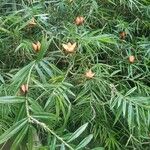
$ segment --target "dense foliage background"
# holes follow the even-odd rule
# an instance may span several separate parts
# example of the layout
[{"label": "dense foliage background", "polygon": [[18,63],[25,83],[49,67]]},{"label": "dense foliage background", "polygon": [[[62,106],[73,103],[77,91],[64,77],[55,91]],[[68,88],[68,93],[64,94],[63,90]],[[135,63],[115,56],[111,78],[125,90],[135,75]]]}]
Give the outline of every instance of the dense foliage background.
[{"label": "dense foliage background", "polygon": [[[0,141],[1,149],[26,149],[30,150],[34,149],[51,150],[59,149],[63,150],[67,149],[76,150],[80,149],[99,150],[118,150],[129,149],[145,150],[150,148],[150,34],[150,0],[0,0],[0,104]],[[72,52],[68,52],[66,47],[70,48],[73,43]]]}]

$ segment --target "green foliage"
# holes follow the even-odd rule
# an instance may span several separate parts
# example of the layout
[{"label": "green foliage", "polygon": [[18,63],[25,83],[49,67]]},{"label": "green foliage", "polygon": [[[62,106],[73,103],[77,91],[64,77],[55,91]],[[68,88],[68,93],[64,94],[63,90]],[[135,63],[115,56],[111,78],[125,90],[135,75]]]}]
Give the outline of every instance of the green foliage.
[{"label": "green foliage", "polygon": [[[0,148],[5,149],[18,150],[26,149],[29,150],[35,149],[44,150],[68,150],[102,150],[106,149],[111,150],[128,150],[133,149],[142,150],[149,149],[150,145],[150,44],[150,38],[149,34],[150,24],[150,0],[44,0],[1,0],[0,3],[0,100]],[[76,43],[75,52],[69,54],[62,44],[70,43]],[[76,16],[81,16],[85,19],[80,25],[76,25]],[[40,41],[39,50],[32,46]],[[134,57],[133,61],[129,60],[130,56]]]}]

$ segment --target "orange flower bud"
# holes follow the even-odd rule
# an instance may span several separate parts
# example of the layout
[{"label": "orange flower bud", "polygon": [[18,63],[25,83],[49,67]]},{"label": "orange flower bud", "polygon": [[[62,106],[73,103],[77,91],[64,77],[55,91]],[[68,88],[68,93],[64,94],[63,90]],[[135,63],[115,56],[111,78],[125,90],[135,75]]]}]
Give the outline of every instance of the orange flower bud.
[{"label": "orange flower bud", "polygon": [[126,32],[122,31],[121,33],[120,31],[120,39],[124,40],[126,36]]},{"label": "orange flower bud", "polygon": [[41,48],[41,43],[39,41],[35,44],[36,43],[32,43],[32,46],[35,52],[39,52]]},{"label": "orange flower bud", "polygon": [[41,47],[41,44],[38,40],[37,45],[37,51],[40,51]]},{"label": "orange flower bud", "polygon": [[28,91],[28,85],[26,84],[22,84],[24,85],[21,85],[20,89],[23,94],[26,94]]},{"label": "orange flower bud", "polygon": [[77,25],[82,25],[84,22],[84,17],[80,16],[78,16],[77,18],[76,16],[75,23]]},{"label": "orange flower bud", "polygon": [[29,27],[34,27],[36,24],[35,19],[33,17],[29,22],[29,24],[28,22]]},{"label": "orange flower bud", "polygon": [[70,42],[66,44],[62,44],[62,45],[66,52],[71,53],[75,52],[76,44],[76,42],[72,44]]},{"label": "orange flower bud", "polygon": [[37,45],[33,43],[32,42],[32,46],[35,51],[37,51]]},{"label": "orange flower bud", "polygon": [[95,74],[95,73],[92,72],[91,69],[89,70],[85,73],[85,77],[89,79],[93,78]]},{"label": "orange flower bud", "polygon": [[130,56],[129,57],[129,61],[130,63],[134,63],[135,59],[136,58],[132,55]]}]

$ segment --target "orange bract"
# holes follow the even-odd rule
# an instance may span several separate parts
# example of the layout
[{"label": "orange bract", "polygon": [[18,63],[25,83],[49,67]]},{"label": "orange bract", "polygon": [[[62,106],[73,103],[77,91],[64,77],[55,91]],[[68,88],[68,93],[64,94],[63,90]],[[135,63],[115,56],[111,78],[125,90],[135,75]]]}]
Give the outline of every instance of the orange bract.
[{"label": "orange bract", "polygon": [[136,58],[132,55],[130,56],[129,57],[129,61],[130,63],[134,63],[135,59]]},{"label": "orange bract", "polygon": [[73,53],[75,50],[76,46],[76,42],[72,44],[70,42],[66,44],[62,44],[62,45],[66,52],[71,53]]},{"label": "orange bract", "polygon": [[95,74],[95,73],[92,72],[91,69],[89,70],[85,73],[85,77],[89,79],[93,78]]},{"label": "orange bract", "polygon": [[78,16],[77,18],[76,16],[75,23],[77,25],[82,25],[84,22],[84,17],[80,16]]},{"label": "orange bract", "polygon": [[28,85],[26,84],[22,84],[24,85],[21,85],[20,89],[23,94],[26,94],[28,91]]},{"label": "orange bract", "polygon": [[34,27],[36,24],[35,19],[33,18],[29,21],[28,25],[31,27]]},{"label": "orange bract", "polygon": [[39,41],[36,43],[32,43],[32,46],[35,52],[39,52],[41,48],[41,43]]},{"label": "orange bract", "polygon": [[122,31],[121,33],[120,31],[120,39],[124,40],[126,36],[126,32]]}]

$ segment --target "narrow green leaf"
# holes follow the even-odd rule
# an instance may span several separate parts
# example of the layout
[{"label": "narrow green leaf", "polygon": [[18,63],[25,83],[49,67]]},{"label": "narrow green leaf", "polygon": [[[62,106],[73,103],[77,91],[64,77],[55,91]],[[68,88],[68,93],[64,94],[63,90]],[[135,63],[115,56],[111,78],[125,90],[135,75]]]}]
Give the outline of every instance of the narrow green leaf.
[{"label": "narrow green leaf", "polygon": [[80,142],[76,149],[77,150],[78,150],[85,147],[88,143],[89,145],[90,140],[91,141],[93,137],[93,135],[91,134],[88,136]]},{"label": "narrow green leaf", "polygon": [[0,104],[8,104],[21,103],[25,102],[25,97],[15,96],[3,96],[5,97],[0,97]]},{"label": "narrow green leaf", "polygon": [[122,107],[123,111],[123,115],[125,118],[126,112],[126,100],[124,98]]},{"label": "narrow green leaf", "polygon": [[137,88],[138,87],[135,87],[131,89],[127,92],[125,96],[127,96],[134,92]]},{"label": "narrow green leaf", "polygon": [[116,117],[114,122],[113,125],[115,125],[117,121],[118,121],[122,113],[122,107],[118,107],[120,108],[117,108],[117,111],[115,115]]},{"label": "narrow green leaf", "polygon": [[132,118],[133,110],[132,103],[130,101],[128,108],[128,122],[130,128],[132,123]]},{"label": "narrow green leaf", "polygon": [[6,83],[5,82],[3,78],[1,74],[0,76],[0,80],[2,83]]},{"label": "narrow green leaf", "polygon": [[95,148],[91,149],[93,150],[104,150],[104,148],[102,147],[97,147]]},{"label": "narrow green leaf", "polygon": [[26,82],[27,79],[30,71],[32,70],[35,64],[35,61],[33,61],[21,69],[13,76],[12,81],[13,81],[10,86],[10,90],[11,89],[13,88],[16,93],[18,89],[23,82]]},{"label": "narrow green leaf", "polygon": [[50,143],[49,144],[50,150],[55,150],[56,148],[56,137],[51,138],[53,139],[49,138]]},{"label": "narrow green leaf", "polygon": [[41,61],[40,64],[40,65],[45,71],[49,76],[52,76],[52,72],[50,68],[50,66],[48,66],[45,62]]},{"label": "narrow green leaf", "polygon": [[75,139],[80,136],[80,133],[81,135],[86,128],[87,128],[88,124],[89,123],[86,123],[79,128],[71,135],[69,140],[67,141],[69,142],[73,141]]},{"label": "narrow green leaf", "polygon": [[29,127],[28,133],[27,144],[28,150],[33,150],[34,148],[34,135],[36,131],[35,126],[34,128],[31,124]]},{"label": "narrow green leaf", "polygon": [[10,138],[24,127],[27,122],[27,121],[26,117],[25,119],[23,119],[16,123],[2,134],[0,137],[0,144],[4,143],[5,142],[10,139]]},{"label": "narrow green leaf", "polygon": [[35,113],[40,113],[44,112],[44,111],[39,103],[35,100],[31,98],[28,98],[29,103],[31,104],[30,107],[31,111]]},{"label": "narrow green leaf", "polygon": [[136,120],[139,127],[140,127],[140,121],[139,110],[138,105],[135,106],[136,116]]},{"label": "narrow green leaf", "polygon": [[62,142],[60,150],[65,150],[65,146]]},{"label": "narrow green leaf", "polygon": [[15,139],[11,147],[11,150],[16,150],[19,145],[22,141],[26,134],[28,130],[28,125],[24,127],[19,133]]},{"label": "narrow green leaf", "polygon": [[16,84],[16,80],[18,82],[22,79],[26,78],[30,70],[34,64],[35,62],[34,61],[30,63],[17,72],[13,77],[12,79]]},{"label": "narrow green leaf", "polygon": [[46,83],[46,77],[45,76],[39,67],[37,63],[35,66],[35,68],[40,78],[43,83]]},{"label": "narrow green leaf", "polygon": [[112,77],[118,73],[122,71],[121,70],[117,70],[113,72],[110,76]]}]

